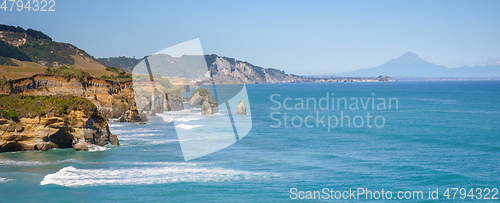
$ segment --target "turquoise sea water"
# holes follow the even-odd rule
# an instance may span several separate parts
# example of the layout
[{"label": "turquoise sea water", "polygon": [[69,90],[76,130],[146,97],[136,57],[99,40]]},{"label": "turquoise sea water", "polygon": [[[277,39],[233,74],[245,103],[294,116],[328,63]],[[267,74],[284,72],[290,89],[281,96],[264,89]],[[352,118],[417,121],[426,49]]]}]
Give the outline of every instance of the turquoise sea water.
[{"label": "turquoise sea water", "polygon": [[[107,146],[101,150],[89,152],[77,152],[71,149],[58,149],[41,152],[0,153],[0,198],[1,202],[52,201],[88,202],[93,201],[164,201],[177,202],[210,201],[249,202],[253,201],[268,202],[290,200],[290,188],[304,191],[328,188],[341,191],[359,188],[365,188],[375,191],[424,191],[424,199],[429,189],[439,188],[442,200],[445,188],[500,188],[500,86],[499,81],[463,82],[416,82],[270,84],[246,85],[251,105],[253,127],[249,134],[238,142],[222,150],[191,161],[185,161],[173,126],[165,123],[162,117],[151,118],[146,125],[123,123],[111,123],[110,130],[120,138],[121,146]],[[335,98],[398,98],[398,108],[381,110],[369,108],[365,110],[344,110],[345,115],[364,116],[369,113],[373,116],[382,116],[385,122],[383,127],[346,127],[329,129],[316,124],[316,118],[308,120],[315,127],[299,126],[297,120],[311,115],[330,116],[340,116],[340,109],[320,110],[311,108],[303,110],[269,109],[278,105],[269,98],[276,93],[275,100],[282,103],[285,98],[292,98],[286,105],[291,106],[297,104],[295,98],[322,98],[328,93],[334,93]],[[182,112],[190,118],[185,120],[186,128],[197,126],[198,111],[194,110]],[[284,113],[297,119],[288,122],[287,126],[274,127]]]}]

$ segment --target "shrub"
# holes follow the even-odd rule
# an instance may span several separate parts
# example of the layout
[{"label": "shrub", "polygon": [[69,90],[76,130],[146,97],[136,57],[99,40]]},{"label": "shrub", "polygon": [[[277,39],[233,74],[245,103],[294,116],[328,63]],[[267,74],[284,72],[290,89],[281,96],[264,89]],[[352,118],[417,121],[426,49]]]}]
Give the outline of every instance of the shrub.
[{"label": "shrub", "polygon": [[17,66],[17,64],[16,64],[9,58],[0,56],[0,65],[13,66]]},{"label": "shrub", "polygon": [[90,74],[81,70],[67,67],[68,66],[59,66],[61,67],[53,68],[46,68],[45,72],[46,74],[55,75],[60,75],[65,76],[68,82],[72,79],[70,78],[75,78],[79,81],[81,82],[86,78],[90,77]]}]

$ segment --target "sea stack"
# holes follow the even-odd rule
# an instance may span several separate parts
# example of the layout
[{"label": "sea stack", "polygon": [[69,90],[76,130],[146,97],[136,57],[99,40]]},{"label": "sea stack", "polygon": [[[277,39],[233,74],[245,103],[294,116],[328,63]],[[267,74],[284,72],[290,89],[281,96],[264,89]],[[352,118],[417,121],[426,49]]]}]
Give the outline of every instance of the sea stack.
[{"label": "sea stack", "polygon": [[218,113],[218,105],[215,100],[214,96],[210,95],[208,95],[204,100],[203,105],[201,109],[201,114],[204,115],[211,115],[217,113]]},{"label": "sea stack", "polygon": [[192,106],[198,106],[203,104],[203,100],[204,100],[202,96],[199,95],[199,93],[197,93],[193,95],[189,101],[189,105]]},{"label": "sea stack", "polygon": [[243,101],[241,100],[240,99],[239,104],[237,108],[237,114],[242,115],[246,115],[246,107]]},{"label": "sea stack", "polygon": [[210,96],[210,92],[207,89],[203,88],[197,88],[199,89],[195,89],[191,94],[190,100],[189,101],[189,105],[192,106],[198,106],[203,105],[204,101],[209,94]]}]

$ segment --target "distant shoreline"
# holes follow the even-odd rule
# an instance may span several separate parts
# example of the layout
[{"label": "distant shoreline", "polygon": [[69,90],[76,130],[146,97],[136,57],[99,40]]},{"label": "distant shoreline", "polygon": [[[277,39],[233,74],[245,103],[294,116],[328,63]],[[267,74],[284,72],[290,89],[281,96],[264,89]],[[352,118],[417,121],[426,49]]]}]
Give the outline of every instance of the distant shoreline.
[{"label": "distant shoreline", "polygon": [[395,77],[393,78],[397,81],[496,81],[500,80],[500,78],[444,78],[440,77],[432,78],[427,78],[409,77]]}]

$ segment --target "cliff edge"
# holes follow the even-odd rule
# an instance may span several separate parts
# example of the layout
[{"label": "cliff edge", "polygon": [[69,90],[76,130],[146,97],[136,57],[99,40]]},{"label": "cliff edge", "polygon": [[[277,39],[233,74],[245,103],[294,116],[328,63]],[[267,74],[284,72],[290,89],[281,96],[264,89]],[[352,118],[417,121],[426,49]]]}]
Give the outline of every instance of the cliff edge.
[{"label": "cliff edge", "polygon": [[103,146],[109,143],[115,145],[119,144],[116,135],[111,134],[106,120],[93,103],[84,98],[72,96],[28,96],[16,94],[9,95],[0,95],[0,152],[15,151],[38,150],[46,150],[54,148],[73,148],[76,150],[89,150],[89,147],[98,146]]}]

